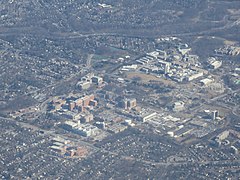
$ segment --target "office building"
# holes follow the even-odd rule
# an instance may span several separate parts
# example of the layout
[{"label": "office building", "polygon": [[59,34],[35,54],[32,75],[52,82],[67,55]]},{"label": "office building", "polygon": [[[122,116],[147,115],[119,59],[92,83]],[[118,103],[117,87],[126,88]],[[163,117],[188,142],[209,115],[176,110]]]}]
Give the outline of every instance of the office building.
[{"label": "office building", "polygon": [[127,100],[125,99],[123,100],[118,103],[119,107],[124,108],[122,109],[127,109],[128,108],[127,104]]},{"label": "office building", "polygon": [[93,115],[89,113],[87,114],[81,114],[81,118],[80,119],[81,123],[85,123],[88,122],[93,121]]},{"label": "office building", "polygon": [[103,78],[101,77],[96,76],[92,77],[92,82],[98,85],[99,85],[103,83]]},{"label": "office building", "polygon": [[69,105],[69,110],[72,111],[74,110],[72,109],[74,109],[76,104],[74,103],[76,102],[70,102]]},{"label": "office building", "polygon": [[97,106],[98,102],[95,100],[90,100],[89,105],[94,107]]},{"label": "office building", "polygon": [[211,112],[211,116],[212,120],[217,120],[215,119],[219,116],[219,112],[216,110]]},{"label": "office building", "polygon": [[175,102],[173,105],[172,110],[175,111],[181,111],[185,109],[185,103],[181,101],[177,101],[179,102]]},{"label": "office building", "polygon": [[128,99],[127,102],[127,108],[131,109],[137,106],[137,102],[135,98],[131,99]]},{"label": "office building", "polygon": [[123,100],[119,102],[119,106],[124,109],[131,109],[137,106],[137,103],[135,98],[128,99],[127,98],[123,99]]}]

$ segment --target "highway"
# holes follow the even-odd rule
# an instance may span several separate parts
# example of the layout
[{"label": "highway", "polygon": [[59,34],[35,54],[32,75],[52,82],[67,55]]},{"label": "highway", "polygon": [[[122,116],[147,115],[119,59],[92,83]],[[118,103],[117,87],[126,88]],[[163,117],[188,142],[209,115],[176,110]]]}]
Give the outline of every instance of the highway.
[{"label": "highway", "polygon": [[[3,36],[5,37],[11,35],[19,35],[28,33],[29,34],[40,35],[51,38],[53,37],[57,38],[72,39],[83,38],[87,38],[97,36],[117,36],[133,38],[156,38],[160,36],[161,36],[161,34],[155,35],[157,34],[151,35],[133,35],[123,32],[128,29],[122,29],[123,33],[119,33],[115,32],[111,29],[108,30],[108,32],[101,32],[99,29],[99,32],[88,33],[86,32],[80,32],[74,31],[76,32],[70,32],[66,33],[66,32],[62,33],[56,32],[50,32],[43,28],[35,27],[16,27],[18,28],[10,27],[2,27],[0,31],[0,37]],[[240,23],[240,19],[236,19],[235,21],[230,21],[228,20],[229,16],[227,15],[223,18],[222,22],[224,22],[224,25],[220,27],[213,27],[209,29],[201,31],[193,32],[187,32],[167,34],[164,34],[164,36],[202,36],[202,35],[206,36],[209,34],[214,33],[217,31],[222,31],[222,30],[231,28],[239,25]],[[142,34],[140,29],[139,33],[135,32],[138,34]],[[145,34],[149,34],[146,31]],[[152,31],[152,29],[149,30]]]}]

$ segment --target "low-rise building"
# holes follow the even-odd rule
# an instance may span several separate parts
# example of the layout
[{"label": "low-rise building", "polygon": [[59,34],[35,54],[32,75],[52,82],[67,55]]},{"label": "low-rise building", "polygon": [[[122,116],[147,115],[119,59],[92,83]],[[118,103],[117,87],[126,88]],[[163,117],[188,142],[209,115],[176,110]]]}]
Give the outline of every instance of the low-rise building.
[{"label": "low-rise building", "polygon": [[204,75],[203,72],[196,72],[192,74],[191,74],[185,78],[187,81],[191,81],[198,78],[203,76]]},{"label": "low-rise building", "polygon": [[185,109],[185,103],[182,101],[177,101],[179,102],[175,102],[172,107],[172,110],[175,111],[181,111]]},{"label": "low-rise building", "polygon": [[229,131],[225,131],[221,133],[215,138],[221,141],[225,140],[227,137],[228,139],[228,137],[230,133]]},{"label": "low-rise building", "polygon": [[112,133],[118,133],[123,131],[128,128],[126,127],[128,126],[126,126],[119,124],[115,124],[109,127],[108,128],[107,130]]},{"label": "low-rise building", "polygon": [[214,79],[205,78],[205,79],[200,80],[200,82],[202,86],[206,86],[214,82]]},{"label": "low-rise building", "polygon": [[77,87],[81,90],[85,90],[89,88],[90,88],[91,84],[91,82],[84,81],[86,82],[80,81],[81,82],[77,83]]},{"label": "low-rise building", "polygon": [[66,121],[62,126],[63,128],[67,130],[85,137],[94,136],[98,134],[98,128],[92,125],[88,124],[82,124],[71,121]]},{"label": "low-rise building", "polygon": [[210,57],[208,60],[209,64],[209,68],[214,69],[216,69],[222,66],[222,61],[220,61],[213,57]]},{"label": "low-rise building", "polygon": [[173,132],[174,137],[176,138],[181,137],[188,134],[192,131],[193,131],[193,128],[187,127],[183,127]]},{"label": "low-rise building", "polygon": [[143,122],[145,122],[152,119],[153,118],[157,116],[157,113],[155,112],[151,113],[145,113],[141,115],[140,116],[140,120]]},{"label": "low-rise building", "polygon": [[99,121],[95,123],[97,127],[101,129],[105,129],[106,127],[106,123],[104,122],[99,122]]}]

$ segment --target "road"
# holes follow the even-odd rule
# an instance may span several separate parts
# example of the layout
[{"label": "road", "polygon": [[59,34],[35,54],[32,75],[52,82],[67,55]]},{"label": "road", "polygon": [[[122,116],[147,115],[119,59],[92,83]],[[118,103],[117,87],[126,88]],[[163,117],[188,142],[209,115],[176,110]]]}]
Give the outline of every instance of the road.
[{"label": "road", "polygon": [[240,117],[240,106],[235,106],[232,110],[232,112],[235,116]]},{"label": "road", "polygon": [[213,161],[201,161],[181,162],[156,162],[148,160],[141,159],[136,157],[121,155],[117,152],[106,150],[107,149],[97,147],[90,143],[82,140],[81,139],[69,138],[69,137],[65,135],[59,134],[52,130],[46,130],[36,126],[32,125],[28,123],[23,122],[19,122],[15,120],[14,119],[1,117],[1,119],[8,120],[6,121],[11,121],[15,122],[19,125],[26,128],[30,128],[34,130],[34,131],[38,130],[44,132],[43,136],[47,136],[60,137],[71,140],[78,143],[92,148],[93,150],[98,151],[105,153],[107,153],[110,155],[118,156],[122,159],[133,161],[136,161],[151,165],[156,166],[165,166],[176,165],[174,166],[181,165],[189,165],[193,164],[206,165],[210,163],[215,164],[231,163],[235,162],[240,163],[240,161],[239,159],[235,160],[231,160]]},{"label": "road", "polygon": [[231,94],[235,93],[239,93],[240,91],[240,89],[238,89],[227,93],[221,94],[213,98],[208,100],[207,102],[203,103],[199,106],[192,108],[191,111],[197,111],[202,107],[205,105],[212,103],[217,100],[221,99]]},{"label": "road", "polygon": [[87,61],[86,59],[86,64],[87,68],[91,68],[91,62],[94,55],[95,54],[88,54]]},{"label": "road", "polygon": [[[18,28],[10,27],[2,27],[0,31],[0,38],[1,36],[5,37],[11,35],[19,35],[29,33],[27,34],[32,34],[36,35],[36,34],[45,36],[46,38],[50,38],[54,37],[58,38],[62,38],[66,39],[66,38],[70,39],[85,38],[97,36],[119,36],[132,38],[156,38],[160,36],[162,34],[154,35],[132,35],[124,32],[125,29],[123,29],[123,33],[111,32],[113,30],[109,29],[109,32],[100,32],[102,31],[90,33],[82,32],[63,32],[65,33],[59,32],[61,33],[55,32],[50,32],[43,28],[35,27],[16,27]],[[211,33],[215,33],[216,31],[220,31],[231,28],[235,26],[239,26],[240,22],[240,18],[234,21],[230,21],[228,20],[229,16],[225,16],[223,19],[224,25],[220,27],[212,27],[212,28],[201,31],[193,32],[186,32],[170,34],[164,34],[164,36],[201,36],[210,35]],[[148,31],[152,32],[152,28]],[[142,34],[141,31],[137,34]],[[149,34],[146,31],[145,34]],[[196,24],[198,23],[197,21]]]}]

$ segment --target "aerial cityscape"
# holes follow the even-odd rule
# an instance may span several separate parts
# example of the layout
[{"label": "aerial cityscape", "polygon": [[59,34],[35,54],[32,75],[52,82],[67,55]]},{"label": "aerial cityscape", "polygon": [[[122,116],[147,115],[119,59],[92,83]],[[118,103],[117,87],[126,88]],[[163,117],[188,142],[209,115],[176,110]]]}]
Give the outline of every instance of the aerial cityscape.
[{"label": "aerial cityscape", "polygon": [[240,176],[240,0],[115,0],[0,0],[0,7],[0,139],[0,179],[70,179],[97,180],[114,179],[173,180],[181,179],[196,180],[238,180]]}]

